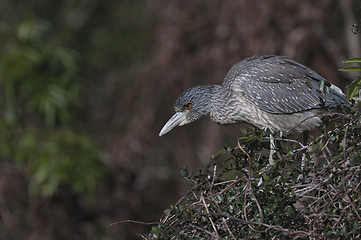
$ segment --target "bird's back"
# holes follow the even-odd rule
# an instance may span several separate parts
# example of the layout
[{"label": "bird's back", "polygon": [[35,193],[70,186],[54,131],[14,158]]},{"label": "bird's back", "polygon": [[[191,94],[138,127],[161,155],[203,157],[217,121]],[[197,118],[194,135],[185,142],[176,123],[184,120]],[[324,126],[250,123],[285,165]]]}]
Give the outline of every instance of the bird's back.
[{"label": "bird's back", "polygon": [[330,108],[347,102],[347,98],[338,87],[334,86],[314,71],[307,67],[283,56],[261,56],[248,58],[234,65],[227,74],[222,86],[224,92],[232,92],[228,97],[228,102],[233,105],[240,104],[241,108],[233,107],[234,111],[243,111],[247,108],[239,120],[246,121],[258,126],[269,127],[275,130],[285,130],[292,126],[300,131],[312,128],[320,123],[319,116],[312,119],[312,115],[316,115]]}]

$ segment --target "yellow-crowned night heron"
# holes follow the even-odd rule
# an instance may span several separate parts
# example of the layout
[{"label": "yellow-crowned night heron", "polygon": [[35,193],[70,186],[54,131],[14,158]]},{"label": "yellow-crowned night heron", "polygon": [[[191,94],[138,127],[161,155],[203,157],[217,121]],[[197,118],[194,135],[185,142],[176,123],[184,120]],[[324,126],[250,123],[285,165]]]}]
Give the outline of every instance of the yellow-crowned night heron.
[{"label": "yellow-crowned night heron", "polygon": [[234,65],[227,74],[222,85],[208,85],[198,86],[185,90],[177,100],[174,106],[176,112],[160,131],[159,136],[166,134],[176,126],[182,126],[198,119],[202,116],[207,115],[215,122],[221,124],[233,124],[243,122],[248,122],[259,128],[269,128],[272,132],[277,131],[289,132],[294,130],[300,132],[319,126],[321,122],[320,114],[340,104],[347,103],[347,98],[337,86],[331,84],[313,70],[284,56],[258,56],[248,58]]}]

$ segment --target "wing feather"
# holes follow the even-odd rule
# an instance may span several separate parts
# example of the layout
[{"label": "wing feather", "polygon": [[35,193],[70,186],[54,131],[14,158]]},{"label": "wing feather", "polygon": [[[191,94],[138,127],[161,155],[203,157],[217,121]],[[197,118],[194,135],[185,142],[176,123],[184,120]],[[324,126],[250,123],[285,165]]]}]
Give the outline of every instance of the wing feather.
[{"label": "wing feather", "polygon": [[[327,105],[335,104],[334,98],[346,99],[338,93],[333,91],[329,96],[324,93],[323,87],[331,88],[331,84],[318,74],[309,68],[292,60],[285,57],[277,56],[264,56],[260,57],[252,57],[244,60],[233,66],[226,76],[223,85],[226,88],[231,88],[234,94],[238,94],[242,96],[247,100],[253,103],[260,109],[267,112],[275,114],[287,114],[325,107]],[[339,96],[331,96],[337,94]]]}]

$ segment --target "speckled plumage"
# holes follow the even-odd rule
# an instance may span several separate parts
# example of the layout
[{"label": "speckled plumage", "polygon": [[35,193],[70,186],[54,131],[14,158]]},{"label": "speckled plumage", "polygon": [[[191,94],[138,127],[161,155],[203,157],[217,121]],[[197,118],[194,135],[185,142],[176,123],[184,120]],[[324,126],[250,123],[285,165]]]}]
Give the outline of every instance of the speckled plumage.
[{"label": "speckled plumage", "polygon": [[[311,69],[283,56],[261,56],[248,58],[234,65],[227,74],[222,85],[209,85],[199,86],[185,90],[177,100],[174,106],[176,113],[163,128],[159,135],[165,134],[177,125],[181,126],[196,120],[202,116],[209,114],[212,120],[220,124],[233,124],[243,122],[248,122],[260,128],[268,128],[274,131],[296,131],[300,132],[314,128],[321,123],[320,114],[338,105],[347,103],[347,99],[340,89],[330,83]],[[189,109],[184,108],[188,104],[192,104]]]}]

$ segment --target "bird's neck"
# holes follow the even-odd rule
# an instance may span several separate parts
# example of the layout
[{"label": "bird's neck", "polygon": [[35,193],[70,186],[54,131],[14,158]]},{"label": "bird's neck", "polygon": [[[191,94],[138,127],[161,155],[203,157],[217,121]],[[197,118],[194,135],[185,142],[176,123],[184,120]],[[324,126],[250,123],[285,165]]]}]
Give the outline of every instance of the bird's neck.
[{"label": "bird's neck", "polygon": [[226,113],[225,110],[226,99],[228,98],[228,93],[224,91],[223,87],[219,85],[210,85],[213,87],[209,90],[211,91],[211,96],[210,100],[211,104],[209,115],[212,120],[213,121],[217,123],[224,124],[224,117]]}]

